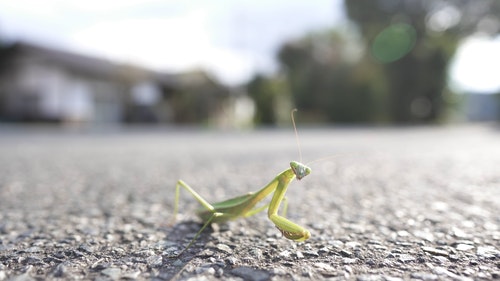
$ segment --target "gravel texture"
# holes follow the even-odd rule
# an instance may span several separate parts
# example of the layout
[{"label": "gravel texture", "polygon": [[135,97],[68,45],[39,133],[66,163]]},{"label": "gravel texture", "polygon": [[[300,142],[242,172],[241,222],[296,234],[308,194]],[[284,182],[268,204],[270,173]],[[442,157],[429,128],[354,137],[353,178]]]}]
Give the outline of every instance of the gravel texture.
[{"label": "gravel texture", "polygon": [[304,162],[332,155],[336,156],[311,163],[312,173],[301,181],[292,183],[287,193],[289,204],[287,217],[309,229],[313,237],[306,242],[298,243],[284,239],[263,212],[249,218],[211,226],[179,259],[171,257],[184,248],[201,226],[194,213],[198,205],[187,192],[182,193],[178,221],[171,224],[175,182],[181,177],[211,203],[259,189],[287,167],[290,160],[299,160],[292,130],[264,130],[249,132],[220,132],[179,129],[117,129],[110,131],[0,128],[0,280],[82,279],[87,280],[319,280],[500,280],[500,130],[490,125],[452,127],[299,129]]}]

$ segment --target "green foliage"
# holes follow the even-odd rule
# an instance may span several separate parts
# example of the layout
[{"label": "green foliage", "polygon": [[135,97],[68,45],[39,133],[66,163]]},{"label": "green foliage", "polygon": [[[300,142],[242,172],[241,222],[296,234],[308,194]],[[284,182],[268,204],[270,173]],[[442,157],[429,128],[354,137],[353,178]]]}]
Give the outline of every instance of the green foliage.
[{"label": "green foliage", "polygon": [[[287,86],[281,88],[283,94],[289,93],[294,106],[301,110],[301,118],[311,122],[346,123],[437,123],[446,117],[447,107],[456,105],[449,102],[453,99],[447,86],[447,70],[449,62],[462,38],[477,30],[492,34],[499,32],[500,1],[478,0],[468,0],[448,1],[444,0],[400,1],[376,0],[345,0],[346,12],[356,26],[335,30],[327,30],[306,35],[302,38],[284,43],[277,54]],[[269,85],[280,79],[275,77],[267,78],[257,77],[249,84],[249,91],[256,104],[258,123],[275,123],[277,107],[276,94]]]},{"label": "green foliage", "polygon": [[310,121],[317,122],[363,123],[374,122],[384,119],[379,112],[380,106],[377,94],[384,94],[369,85],[380,85],[375,79],[379,78],[374,67],[362,61],[360,56],[362,52],[351,29],[344,31],[326,31],[322,33],[311,34],[299,41],[286,44],[280,50],[278,56],[287,76],[294,103]]},{"label": "green foliage", "polygon": [[373,0],[374,1],[350,0],[345,2],[348,15],[357,25],[362,33],[366,47],[372,50],[372,55],[377,62],[387,81],[389,120],[395,123],[425,123],[441,121],[446,111],[447,77],[447,68],[461,38],[482,27],[478,24],[481,18],[486,16],[498,18],[494,11],[499,9],[498,1],[479,0],[475,1],[468,0],[452,1],[441,0],[401,1]]},{"label": "green foliage", "polygon": [[278,94],[272,86],[272,81],[260,75],[257,75],[250,81],[247,87],[247,90],[250,96],[254,100],[256,107],[256,112],[254,116],[254,122],[257,124],[261,124],[272,125],[276,124],[276,116],[275,112],[276,100],[276,95]]},{"label": "green foliage", "polygon": [[250,97],[253,99],[256,109],[254,116],[254,124],[271,125],[280,125],[280,123],[290,124],[290,111],[292,107],[290,103],[290,97],[288,85],[282,76],[266,77],[257,74],[253,78],[247,85],[247,91]]},{"label": "green foliage", "polygon": [[204,71],[193,71],[181,74],[176,77],[178,88],[166,92],[165,97],[170,110],[172,110],[171,117],[174,122],[182,124],[194,123],[209,124],[216,116],[229,96],[229,89],[220,84]]}]

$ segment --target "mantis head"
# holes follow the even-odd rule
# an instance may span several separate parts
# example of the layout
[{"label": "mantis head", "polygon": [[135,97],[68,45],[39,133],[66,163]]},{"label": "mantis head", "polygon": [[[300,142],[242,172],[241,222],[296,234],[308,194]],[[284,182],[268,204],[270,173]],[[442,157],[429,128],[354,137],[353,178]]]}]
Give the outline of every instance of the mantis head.
[{"label": "mantis head", "polygon": [[308,175],[311,173],[311,169],[305,165],[299,162],[293,161],[290,164],[292,170],[296,176],[297,179],[299,180]]}]

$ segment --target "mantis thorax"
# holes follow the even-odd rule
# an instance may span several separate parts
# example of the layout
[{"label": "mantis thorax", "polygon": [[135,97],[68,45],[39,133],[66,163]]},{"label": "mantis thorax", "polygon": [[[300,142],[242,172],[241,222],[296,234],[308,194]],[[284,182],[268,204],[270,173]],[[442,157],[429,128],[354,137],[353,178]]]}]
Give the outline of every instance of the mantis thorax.
[{"label": "mantis thorax", "polygon": [[292,161],[290,164],[290,166],[292,170],[296,176],[297,179],[299,180],[308,175],[311,173],[311,169],[307,166],[301,163],[296,161]]}]

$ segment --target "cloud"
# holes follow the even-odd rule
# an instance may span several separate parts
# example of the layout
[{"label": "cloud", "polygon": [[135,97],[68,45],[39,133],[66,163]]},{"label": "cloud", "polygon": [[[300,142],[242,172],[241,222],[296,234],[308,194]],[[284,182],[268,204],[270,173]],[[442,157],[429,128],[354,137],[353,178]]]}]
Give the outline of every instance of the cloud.
[{"label": "cloud", "polygon": [[209,35],[204,30],[205,17],[202,11],[195,11],[186,15],[175,18],[141,18],[110,21],[102,21],[74,33],[71,39],[75,47],[104,55],[110,58],[145,64],[156,68],[164,66],[178,68],[195,65],[206,53],[211,47]]},{"label": "cloud", "polygon": [[100,22],[74,33],[71,38],[72,46],[84,52],[106,57],[110,59],[138,64],[157,69],[169,71],[183,71],[193,68],[204,68],[214,72],[217,77],[227,83],[232,83],[247,79],[249,74],[253,69],[251,58],[246,54],[232,49],[216,46],[213,37],[207,29],[208,22],[207,14],[200,9],[177,17],[164,19],[141,18]]},{"label": "cloud", "polygon": [[214,71],[215,75],[225,82],[233,84],[244,82],[256,71],[272,72],[276,67],[274,52],[283,41],[313,28],[329,25],[335,21],[336,3],[341,1],[321,0],[312,2],[305,0],[279,0],[275,1],[255,0],[230,1],[222,0],[205,1],[201,0],[186,1],[174,0],[92,0],[86,1],[64,0],[45,0],[42,5],[39,0],[18,0],[14,1],[0,0],[0,31],[15,39],[25,39],[47,45],[95,56],[103,56],[109,59],[134,63],[166,71],[181,71],[193,68],[203,68]]}]

